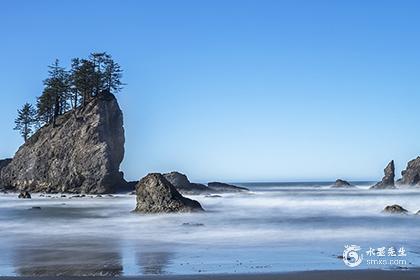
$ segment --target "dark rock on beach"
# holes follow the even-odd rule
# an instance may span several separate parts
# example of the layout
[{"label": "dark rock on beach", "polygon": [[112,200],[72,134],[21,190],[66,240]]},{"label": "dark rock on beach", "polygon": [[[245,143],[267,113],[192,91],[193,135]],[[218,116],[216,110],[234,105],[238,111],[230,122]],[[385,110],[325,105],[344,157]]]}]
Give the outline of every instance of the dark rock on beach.
[{"label": "dark rock on beach", "polygon": [[19,199],[31,199],[31,196],[29,192],[25,191],[21,192],[20,193],[18,196]]},{"label": "dark rock on beach", "polygon": [[234,185],[218,182],[210,182],[209,184],[208,182],[208,187],[213,190],[219,192],[240,192],[249,191],[248,189],[243,187],[239,187]]},{"label": "dark rock on beach", "polygon": [[337,179],[333,185],[330,187],[335,188],[350,188],[355,186],[351,184],[347,181],[341,179]]},{"label": "dark rock on beach", "polygon": [[395,204],[394,205],[386,206],[382,212],[384,213],[395,214],[407,214],[408,212],[408,210],[404,209],[402,206]]},{"label": "dark rock on beach", "polygon": [[384,176],[380,182],[379,182],[370,188],[372,189],[395,189],[395,181],[394,183],[395,171],[394,162],[393,160],[388,163],[384,170]]},{"label": "dark rock on beach", "polygon": [[136,187],[137,205],[134,211],[136,212],[149,213],[159,213],[182,212],[191,212],[204,211],[199,202],[183,197],[176,189],[162,174],[156,173],[151,173],[140,180]]},{"label": "dark rock on beach", "polygon": [[416,157],[418,158],[412,160],[408,162],[406,169],[401,172],[402,178],[397,181],[397,184],[414,186],[415,185],[419,186],[420,184],[420,157]]},{"label": "dark rock on beach", "polygon": [[173,172],[167,173],[163,175],[180,193],[185,194],[203,194],[210,193],[213,191],[210,189],[206,186],[202,184],[191,183],[186,175],[175,171]]},{"label": "dark rock on beach", "polygon": [[123,182],[119,168],[124,155],[124,139],[123,116],[115,97],[109,93],[102,93],[84,107],[69,112],[58,118],[55,126],[51,124],[41,128],[21,146],[10,163],[0,170],[0,185],[20,191],[55,193],[65,192],[70,193],[114,193]]}]

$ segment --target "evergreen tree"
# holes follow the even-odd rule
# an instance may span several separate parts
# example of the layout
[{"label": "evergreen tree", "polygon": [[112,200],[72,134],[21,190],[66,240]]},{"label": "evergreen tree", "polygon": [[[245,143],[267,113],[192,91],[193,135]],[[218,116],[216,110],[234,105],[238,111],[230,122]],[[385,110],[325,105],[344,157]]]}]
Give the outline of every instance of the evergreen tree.
[{"label": "evergreen tree", "polygon": [[[58,58],[50,67],[49,76],[44,82],[45,87],[42,96],[38,100],[38,113],[40,114],[40,118],[45,120],[46,118],[51,123],[51,119],[54,125],[56,124],[56,120],[58,116],[64,113],[69,109],[69,105],[68,101],[70,97],[70,78],[68,73],[64,68],[59,65]],[[52,113],[52,120],[51,117],[51,111]]]},{"label": "evergreen tree", "polygon": [[111,93],[115,93],[119,92],[122,88],[123,84],[121,81],[122,75],[122,70],[118,63],[114,62],[111,56],[105,52],[100,53],[93,53],[90,55],[90,59],[94,65],[95,70],[96,74],[94,83],[95,85],[94,92],[94,96],[103,91],[107,91]]},{"label": "evergreen tree", "polygon": [[73,97],[74,103],[77,107],[78,101],[78,96],[82,97],[82,104],[86,105],[94,94],[97,84],[98,76],[95,70],[95,67],[93,62],[89,60],[76,58],[72,60],[71,79],[71,86]]},{"label": "evergreen tree", "polygon": [[95,71],[94,88],[93,96],[97,95],[105,89],[104,86],[104,74],[107,60],[111,57],[105,52],[101,52],[103,53],[91,53],[90,58],[90,59],[94,66]]},{"label": "evergreen tree", "polygon": [[113,61],[111,57],[109,56],[105,63],[105,69],[103,75],[103,80],[104,90],[106,90],[111,93],[116,93],[120,91],[121,91],[123,84],[121,81],[122,76],[122,72],[123,72],[119,64]]},{"label": "evergreen tree", "polygon": [[19,130],[21,135],[24,139],[25,143],[31,134],[32,134],[33,130],[33,125],[35,124],[36,120],[36,112],[32,105],[28,103],[25,103],[22,108],[23,109],[18,110],[18,115],[16,119],[15,120],[15,126],[14,130]]},{"label": "evergreen tree", "polygon": [[44,88],[44,90],[42,94],[37,100],[37,119],[40,124],[40,125],[47,124],[51,123],[53,121],[54,109],[54,97],[52,91],[48,88]]}]

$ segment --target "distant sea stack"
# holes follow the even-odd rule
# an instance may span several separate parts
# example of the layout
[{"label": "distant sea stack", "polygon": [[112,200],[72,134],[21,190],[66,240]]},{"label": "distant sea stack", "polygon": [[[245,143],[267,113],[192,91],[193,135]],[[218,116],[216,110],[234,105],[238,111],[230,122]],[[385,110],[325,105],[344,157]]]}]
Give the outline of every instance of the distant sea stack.
[{"label": "distant sea stack", "polygon": [[122,174],[119,168],[124,156],[124,141],[123,114],[114,95],[107,93],[102,93],[94,98],[85,106],[68,112],[58,118],[55,127],[51,123],[41,128],[21,146],[10,163],[0,170],[0,185],[19,191],[44,192],[54,193],[58,192],[81,193],[114,193],[123,182]]},{"label": "distant sea stack", "polygon": [[418,158],[412,160],[408,162],[406,169],[401,172],[402,178],[397,181],[398,184],[404,185],[408,185],[412,186],[416,185],[420,185],[420,157],[416,157]]},{"label": "distant sea stack", "polygon": [[160,173],[151,173],[140,180],[136,187],[137,204],[134,211],[144,213],[160,213],[183,212],[197,212],[204,211],[199,202],[182,196],[170,182]]},{"label": "distant sea stack", "polygon": [[333,185],[330,187],[335,188],[351,188],[355,186],[351,184],[347,181],[341,179],[337,179]]},{"label": "distant sea stack", "polygon": [[186,175],[175,171],[169,173],[163,174],[163,175],[167,181],[168,180],[180,193],[185,194],[195,195],[198,194],[206,194],[211,193],[211,190],[206,186],[202,184],[192,183],[191,183]]},{"label": "distant sea stack", "polygon": [[220,193],[228,192],[226,193],[233,192],[245,192],[250,190],[248,189],[243,187],[239,187],[234,185],[218,182],[209,182],[208,185],[209,188],[217,192],[222,192]]},{"label": "distant sea stack", "polygon": [[224,193],[239,192],[250,191],[246,188],[219,182],[210,182],[207,186],[203,184],[193,183],[189,181],[188,177],[184,174],[175,171],[168,173],[162,175],[182,194],[195,195],[201,194]]},{"label": "distant sea stack", "polygon": [[384,176],[380,182],[379,182],[370,188],[372,189],[393,189],[395,188],[395,184],[394,180],[395,176],[395,169],[394,162],[393,160],[388,163],[384,170]]}]

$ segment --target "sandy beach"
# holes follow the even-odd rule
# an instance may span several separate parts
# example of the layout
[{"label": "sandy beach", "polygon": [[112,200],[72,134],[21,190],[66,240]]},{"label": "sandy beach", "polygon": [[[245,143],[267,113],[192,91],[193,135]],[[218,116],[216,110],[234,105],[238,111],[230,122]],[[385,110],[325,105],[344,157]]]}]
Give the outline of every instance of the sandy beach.
[{"label": "sandy beach", "polygon": [[[205,274],[201,275],[173,276],[149,276],[127,277],[119,277],[119,279],[130,280],[207,280],[205,279],[214,280],[290,280],[354,280],[354,279],[361,280],[415,280],[420,279],[420,271],[418,270],[397,271],[379,270],[340,270],[336,271],[318,271],[296,272],[286,273],[264,274],[225,274],[209,275]],[[81,277],[0,277],[1,280],[13,279],[28,280],[43,279],[47,279],[51,280],[55,279],[66,280],[78,279]],[[116,279],[111,277],[94,277],[94,279],[99,279],[103,280],[112,279]],[[85,280],[91,277],[83,277]]]}]

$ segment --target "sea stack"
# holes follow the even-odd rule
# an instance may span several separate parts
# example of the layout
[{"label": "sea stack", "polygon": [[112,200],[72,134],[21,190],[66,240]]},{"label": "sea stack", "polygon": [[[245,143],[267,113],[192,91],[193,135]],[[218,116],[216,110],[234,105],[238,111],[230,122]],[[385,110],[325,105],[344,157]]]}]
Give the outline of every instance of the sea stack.
[{"label": "sea stack", "polygon": [[412,160],[408,162],[406,169],[401,172],[402,178],[397,181],[398,184],[404,185],[408,185],[412,186],[417,185],[417,187],[420,183],[420,157],[416,157],[418,158]]},{"label": "sea stack", "polygon": [[183,212],[197,212],[204,211],[199,202],[183,197],[169,181],[160,173],[151,173],[140,180],[136,187],[137,204],[134,212],[149,213],[160,213]]},{"label": "sea stack", "polygon": [[384,170],[384,176],[380,182],[379,182],[370,188],[372,189],[395,189],[395,184],[394,180],[395,176],[395,171],[394,162],[393,160],[388,163]]},{"label": "sea stack", "polygon": [[0,185],[19,191],[43,192],[52,193],[62,192],[77,193],[113,193],[123,182],[122,174],[118,171],[124,156],[124,133],[122,112],[114,95],[107,93],[101,93],[84,106],[66,113],[58,118],[55,127],[52,123],[41,128],[21,146],[10,163],[0,171]]}]

